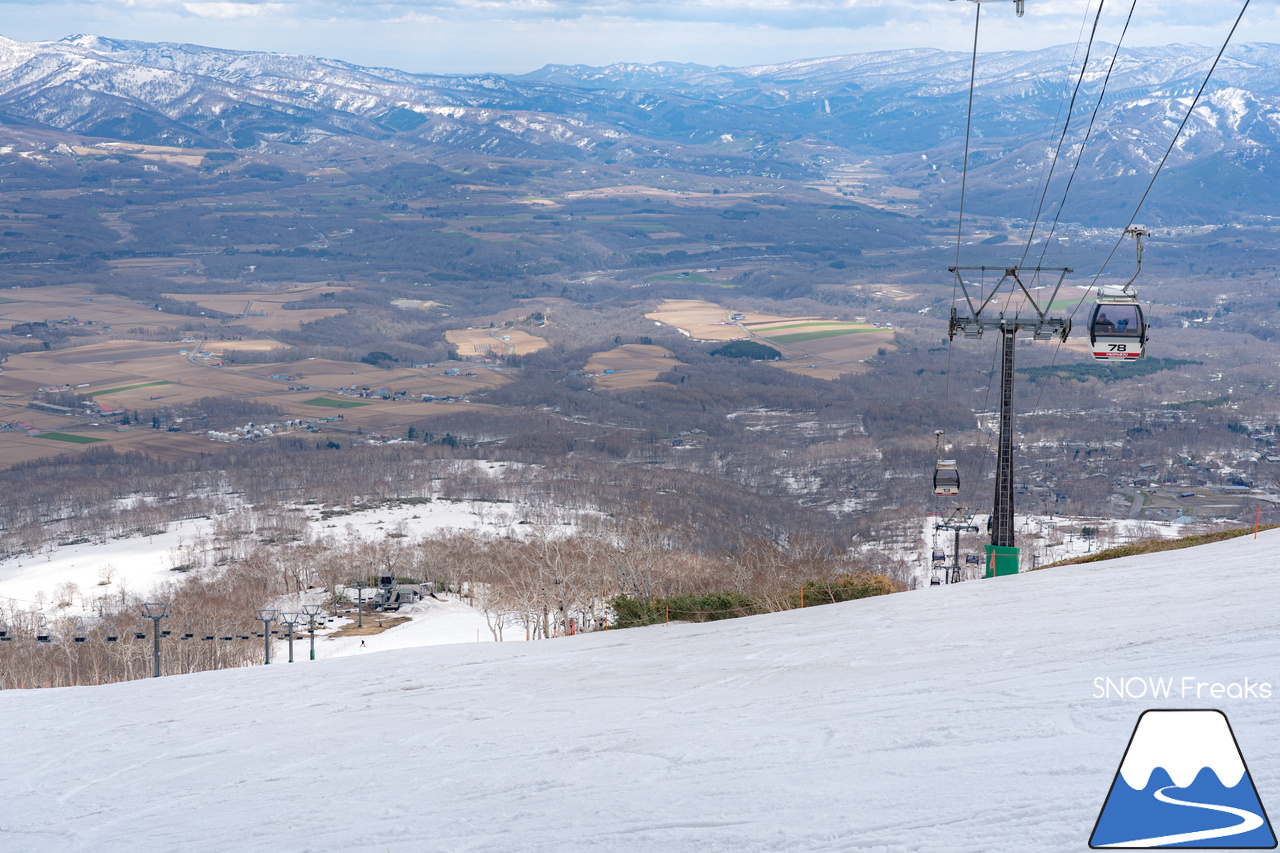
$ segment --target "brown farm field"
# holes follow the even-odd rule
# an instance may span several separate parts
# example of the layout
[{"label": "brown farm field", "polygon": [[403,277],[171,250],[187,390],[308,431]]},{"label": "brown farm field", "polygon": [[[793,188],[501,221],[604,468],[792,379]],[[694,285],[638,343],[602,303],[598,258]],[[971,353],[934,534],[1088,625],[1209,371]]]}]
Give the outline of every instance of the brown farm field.
[{"label": "brown farm field", "polygon": [[[818,317],[787,317],[751,312],[736,312],[705,300],[666,300],[645,317],[656,322],[676,327],[696,341],[731,341],[750,337],[778,349],[789,360],[771,363],[778,368],[822,379],[834,379],[846,374],[864,372],[868,369],[863,360],[876,354],[879,349],[892,344],[894,331],[865,324]],[[742,313],[744,318],[736,322],[731,321],[732,313]]]},{"label": "brown farm field", "polygon": [[455,346],[459,355],[463,358],[483,357],[497,355],[523,355],[536,352],[547,347],[548,343],[545,339],[523,331],[503,328],[484,329],[450,330],[446,332],[446,340]]},{"label": "brown farm field", "polygon": [[753,336],[784,353],[790,361],[774,364],[782,369],[821,379],[833,379],[845,374],[866,372],[868,368],[864,360],[877,354],[878,350],[892,344],[894,333],[891,329],[881,329],[865,323],[853,323],[826,318],[793,318],[781,323],[743,323]]},{"label": "brown farm field", "polygon": [[[192,363],[189,354],[195,352],[198,344],[183,345],[178,343],[122,340],[93,344],[71,349],[13,355],[6,361],[2,387],[4,394],[30,396],[40,387],[67,385],[75,392],[115,408],[146,408],[190,402],[201,397],[251,394],[278,389],[278,383],[201,363]],[[188,355],[179,352],[189,346]]]},{"label": "brown farm field", "polygon": [[[140,451],[152,457],[167,460],[175,460],[210,450],[210,441],[203,436],[187,433],[175,434],[143,427],[118,432],[114,426],[92,427],[78,425],[60,431],[70,434],[102,439],[85,445],[27,435],[20,431],[0,430],[0,470],[30,460],[81,453],[90,448],[110,447],[118,452]],[[0,418],[8,419],[14,412],[0,410]],[[24,415],[30,421],[40,424],[36,418]]]},{"label": "brown farm field", "polygon": [[[264,383],[276,393],[286,392],[289,385],[306,385],[308,390],[300,393],[303,399],[316,397],[316,391],[333,392],[353,387],[357,390],[403,390],[416,399],[427,393],[436,396],[463,396],[481,389],[495,387],[510,381],[501,371],[460,362],[439,362],[430,367],[415,367],[387,369],[362,363],[317,359],[271,364],[252,364],[225,368],[226,372]],[[288,379],[273,379],[272,376],[284,376]]]},{"label": "brown farm field", "polygon": [[60,285],[39,287],[4,289],[0,293],[0,325],[61,320],[72,318],[106,326],[137,326],[159,328],[173,328],[189,319],[157,311],[148,304],[144,305],[112,294],[98,294],[90,287],[78,285]]},{"label": "brown farm field", "polygon": [[743,312],[746,319],[739,324],[731,321],[732,311],[718,304],[703,300],[668,299],[661,303],[656,310],[644,316],[660,324],[673,326],[695,340],[708,341],[729,341],[747,338],[743,326],[750,323],[785,322],[791,318],[752,312]]},{"label": "brown farm field", "polygon": [[[357,402],[367,404],[354,408],[334,408],[306,403],[318,397],[313,391],[308,393],[258,398],[263,402],[279,407],[289,416],[299,418],[317,418],[341,415],[340,421],[321,427],[321,433],[328,431],[350,432],[359,427],[367,433],[404,434],[411,424],[429,422],[432,418],[456,414],[463,411],[486,411],[498,416],[509,414],[509,410],[499,407],[475,403],[434,401],[422,402],[417,400],[396,402],[373,399],[362,399]],[[332,398],[343,400],[348,398]]]},{"label": "brown farm field", "polygon": [[287,310],[284,306],[291,302],[314,298],[323,293],[351,290],[350,287],[321,284],[308,284],[276,292],[261,291],[217,294],[165,294],[168,298],[197,304],[202,307],[233,315],[228,324],[259,330],[297,329],[303,324],[345,313],[343,308],[314,308]]},{"label": "brown farm field", "polygon": [[116,142],[102,142],[90,147],[73,146],[72,150],[76,155],[91,156],[107,154],[122,154],[138,159],[177,164],[193,167],[200,166],[210,149],[192,149],[166,146]]},{"label": "brown farm field", "polygon": [[606,370],[613,370],[617,372],[595,377],[595,386],[608,390],[616,390],[640,388],[653,383],[660,373],[684,365],[671,352],[663,347],[654,345],[628,344],[592,356],[586,364],[584,370],[589,373],[601,373]]}]

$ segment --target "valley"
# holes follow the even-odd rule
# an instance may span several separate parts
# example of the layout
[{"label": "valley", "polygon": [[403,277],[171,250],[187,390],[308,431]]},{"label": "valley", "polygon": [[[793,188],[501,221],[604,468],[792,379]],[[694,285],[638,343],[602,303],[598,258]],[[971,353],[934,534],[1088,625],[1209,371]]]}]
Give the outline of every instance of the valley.
[{"label": "valley", "polygon": [[[1152,97],[1186,78],[1174,49],[1139,49],[1082,167],[1071,205],[1040,222],[1027,208],[1038,117],[1069,65],[1061,50],[984,56],[969,208],[956,219],[956,57],[924,52],[718,72],[554,69],[518,78],[431,77],[282,56],[85,39],[0,47],[0,106],[21,120],[0,125],[0,457],[10,494],[0,511],[5,557],[19,560],[89,538],[145,535],[253,506],[261,549],[213,560],[207,583],[256,571],[254,583],[279,591],[301,582],[282,554],[327,554],[337,543],[286,520],[309,506],[351,512],[371,501],[496,501],[595,518],[564,559],[590,564],[610,543],[644,536],[667,568],[639,587],[620,561],[612,581],[585,583],[573,606],[603,612],[606,586],[667,598],[735,591],[763,609],[790,606],[791,585],[868,572],[898,589],[926,582],[933,536],[920,520],[960,510],[981,527],[991,506],[998,393],[993,337],[948,339],[957,257],[985,287],[1012,263],[1074,268],[1051,307],[1077,324],[1065,343],[1018,339],[1015,495],[1029,556],[1042,565],[1063,552],[1062,537],[1133,538],[1271,521],[1280,488],[1278,224],[1255,203],[1271,178],[1245,151],[1271,146],[1271,46],[1249,46],[1194,119],[1200,145],[1173,162],[1142,213],[1151,232],[1138,289],[1152,328],[1147,360],[1127,366],[1094,363],[1081,332],[1096,288],[1133,275],[1132,247],[1116,243],[1147,151],[1126,141],[1154,118]],[[959,499],[932,495],[938,429],[962,476]],[[98,96],[105,83],[128,90],[128,69],[152,69],[172,86],[127,94],[127,108]],[[343,81],[357,101],[298,97],[315,73]],[[244,67],[255,68],[252,105],[216,121],[200,104],[241,101]],[[38,72],[47,101],[76,106],[45,111],[11,81]],[[566,631],[568,600],[545,604],[542,635]],[[524,579],[476,570],[462,582],[518,590]],[[1011,82],[1029,66],[1047,83],[1032,100]],[[447,570],[439,557],[410,563],[422,581]],[[965,536],[964,553],[980,553],[982,530]],[[1051,282],[1037,278],[1028,291],[1040,300]]]}]

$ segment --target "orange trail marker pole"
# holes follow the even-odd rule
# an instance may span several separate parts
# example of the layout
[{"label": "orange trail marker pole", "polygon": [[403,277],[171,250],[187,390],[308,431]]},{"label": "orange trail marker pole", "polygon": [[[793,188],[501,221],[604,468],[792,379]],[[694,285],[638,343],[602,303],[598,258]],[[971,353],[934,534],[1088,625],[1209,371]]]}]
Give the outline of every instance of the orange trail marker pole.
[{"label": "orange trail marker pole", "polygon": [[1256,540],[1260,524],[1260,518],[1261,510],[1258,506],[1255,521],[1255,528],[1254,539]]},{"label": "orange trail marker pole", "polygon": [[805,605],[804,589],[803,585],[800,589],[800,607],[804,609]]},{"label": "orange trail marker pole", "polygon": [[665,605],[665,625],[669,627],[669,605]]}]

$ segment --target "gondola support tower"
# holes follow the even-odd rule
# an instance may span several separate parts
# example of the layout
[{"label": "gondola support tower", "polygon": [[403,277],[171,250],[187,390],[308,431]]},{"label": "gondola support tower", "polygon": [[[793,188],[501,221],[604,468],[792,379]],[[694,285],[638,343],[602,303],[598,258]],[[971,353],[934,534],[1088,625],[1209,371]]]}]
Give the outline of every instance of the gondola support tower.
[{"label": "gondola support tower", "polygon": [[[1014,537],[1013,442],[1014,418],[1013,399],[1015,340],[1018,331],[1030,331],[1036,340],[1066,340],[1071,330],[1071,317],[1050,313],[1063,281],[1072,268],[956,266],[948,269],[955,277],[962,300],[953,305],[948,334],[953,340],[958,333],[967,338],[980,338],[986,330],[999,332],[1001,336],[999,441],[997,455],[996,484],[991,521],[991,543],[987,548],[987,577],[1018,573],[1019,553]],[[1043,275],[1057,280],[1048,289],[1048,296],[1037,299],[1024,280],[1028,276],[1035,278]],[[991,288],[966,280],[965,273],[979,273],[984,276],[988,271],[1002,274]]]}]

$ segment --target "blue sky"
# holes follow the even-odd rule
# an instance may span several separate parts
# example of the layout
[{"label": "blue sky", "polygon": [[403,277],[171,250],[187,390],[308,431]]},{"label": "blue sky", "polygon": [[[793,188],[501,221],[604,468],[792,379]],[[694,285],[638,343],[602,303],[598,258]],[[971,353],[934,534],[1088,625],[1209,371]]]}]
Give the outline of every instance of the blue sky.
[{"label": "blue sky", "polygon": [[[0,0],[0,35],[24,41],[53,40],[76,32],[153,41],[180,41],[236,49],[308,54],[429,73],[525,72],[548,64],[677,61],[707,64],[747,65],[886,49],[925,47],[968,50],[975,5],[967,0],[370,0],[366,3],[319,0]],[[1098,0],[1026,0],[1026,17],[1015,18],[1013,1],[985,0],[981,49],[1031,48],[1075,42]],[[1238,0],[1140,0],[1128,44],[1219,43],[1239,9]],[[1280,13],[1275,2],[1254,2],[1235,40],[1280,42]],[[1108,0],[1101,37],[1116,37],[1131,0]]]}]

